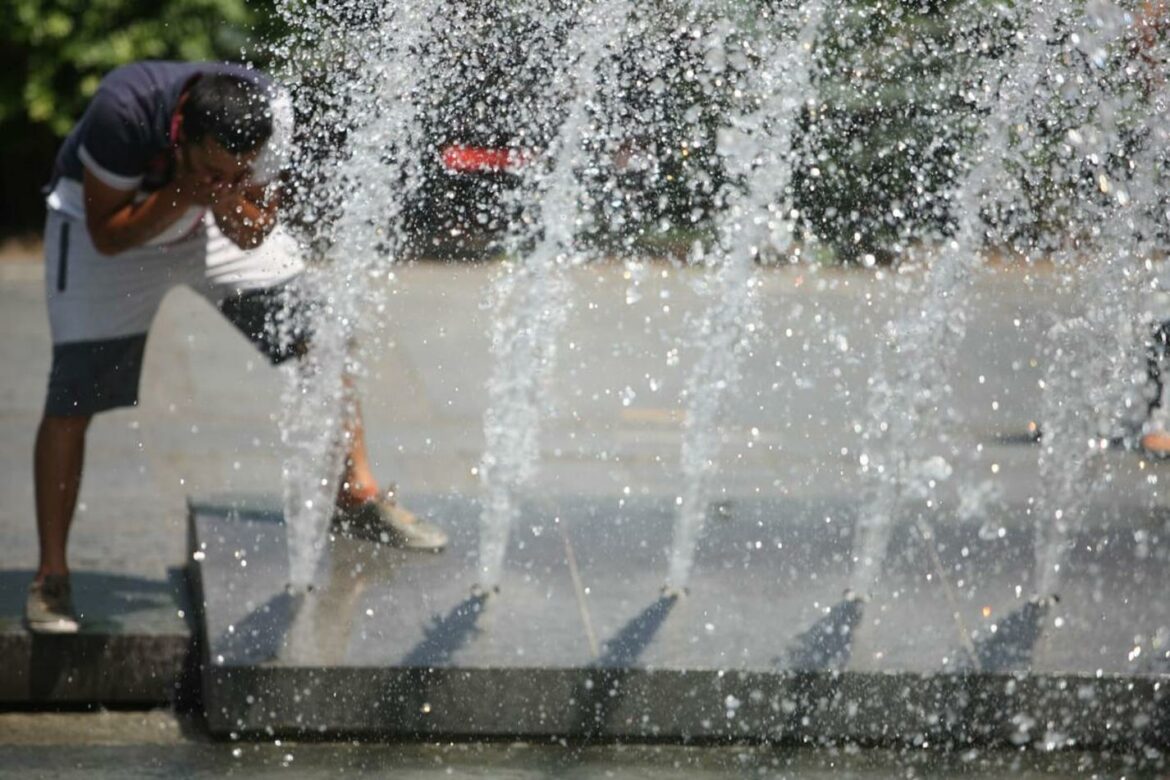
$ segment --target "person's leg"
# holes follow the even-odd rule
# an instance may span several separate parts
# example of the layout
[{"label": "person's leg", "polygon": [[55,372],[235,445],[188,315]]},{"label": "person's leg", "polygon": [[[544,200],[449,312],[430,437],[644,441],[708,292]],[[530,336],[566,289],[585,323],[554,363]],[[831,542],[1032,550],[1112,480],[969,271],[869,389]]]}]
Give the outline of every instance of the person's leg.
[{"label": "person's leg", "polygon": [[1148,417],[1145,431],[1141,437],[1140,444],[1145,451],[1158,456],[1170,456],[1170,433],[1167,429],[1164,417],[1170,411],[1164,407],[1165,381],[1164,371],[1170,345],[1170,321],[1163,321],[1154,327],[1152,337],[1147,349],[1147,375],[1151,387],[1148,405]]},{"label": "person's leg", "polygon": [[[448,536],[442,529],[420,518],[397,501],[396,487],[380,485],[368,452],[361,408],[352,378],[344,377],[344,420],[338,444],[344,453],[334,501],[336,506],[335,527],[338,531],[413,549],[440,550],[447,544]],[[217,305],[227,318],[276,364],[295,357],[307,371],[311,371],[311,327],[305,320],[305,307],[286,287],[237,293],[217,301]]]},{"label": "person's leg", "polygon": [[48,575],[68,575],[68,568],[66,558],[67,538],[76,506],[83,468],[86,433],[92,418],[88,416],[61,417],[45,414],[37,431],[34,453],[34,478],[36,518],[40,551],[38,571],[35,578],[39,583]]},{"label": "person's leg", "polygon": [[[226,240],[213,225],[209,225],[208,272],[203,294],[275,364],[294,357],[306,365],[313,342],[312,302],[300,279],[301,264],[294,256],[298,251],[295,241],[278,228],[257,250],[243,251]],[[440,550],[449,539],[443,530],[421,519],[397,502],[396,489],[379,485],[367,449],[363,421],[352,378],[344,378],[346,409],[340,444],[345,453],[336,497],[335,527],[344,532],[359,533],[373,539],[415,549]]]},{"label": "person's leg", "polygon": [[[349,411],[343,431],[344,467],[339,483],[339,488],[336,502],[339,508],[347,509],[376,498],[382,493],[372,467],[365,442],[364,428],[359,401],[353,396],[349,402]],[[352,379],[347,377],[345,381],[348,394],[352,396],[355,392]]]},{"label": "person's leg", "polygon": [[45,290],[53,347],[45,406],[33,448],[35,512],[39,546],[39,561],[26,604],[26,624],[35,632],[72,633],[80,627],[71,607],[67,544],[82,479],[87,431],[93,416],[103,411],[136,404],[147,331],[160,302],[191,255],[174,248],[165,251],[143,248],[108,257],[98,254],[82,221],[49,209],[45,233]]},{"label": "person's leg", "polygon": [[342,432],[345,455],[335,503],[337,508],[334,527],[339,531],[412,549],[440,551],[448,544],[448,534],[436,525],[421,518],[398,502],[396,486],[380,487],[374,473],[366,445],[362,415],[352,378],[347,376],[344,380],[347,396],[346,421]]},{"label": "person's leg", "polygon": [[[307,355],[311,340],[311,305],[299,292],[296,281],[304,269],[296,244],[286,232],[279,228],[256,250],[244,250],[231,243],[214,224],[208,222],[208,269],[204,294],[230,322],[276,365],[294,357],[302,361]],[[347,409],[341,444],[345,452],[337,499],[339,507],[347,508],[376,498],[381,492],[367,452],[360,406],[357,402],[352,379],[344,379]]]},{"label": "person's leg", "polygon": [[1162,365],[1167,356],[1168,338],[1170,338],[1170,323],[1162,322],[1150,327],[1150,338],[1146,346],[1146,357],[1148,396],[1147,416],[1151,418],[1162,405],[1162,396],[1164,392],[1163,369]]},{"label": "person's leg", "polygon": [[45,406],[33,448],[35,514],[39,545],[39,561],[35,582],[42,582],[46,576],[68,576],[67,541],[82,480],[87,432],[94,415],[107,410],[136,404],[146,335],[54,345]]}]

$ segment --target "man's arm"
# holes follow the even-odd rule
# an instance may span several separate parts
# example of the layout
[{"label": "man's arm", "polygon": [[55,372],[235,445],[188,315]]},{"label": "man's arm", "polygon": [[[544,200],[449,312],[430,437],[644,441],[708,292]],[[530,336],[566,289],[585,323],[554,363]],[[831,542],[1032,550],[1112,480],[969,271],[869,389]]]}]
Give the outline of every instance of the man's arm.
[{"label": "man's arm", "polygon": [[175,182],[135,203],[136,191],[119,190],[104,183],[87,169],[84,173],[83,189],[86,211],[86,224],[95,248],[100,254],[111,255],[142,245],[171,225],[193,205],[200,194]]},{"label": "man's arm", "polygon": [[253,249],[261,244],[277,223],[278,211],[278,197],[274,194],[270,194],[267,187],[256,185],[225,193],[221,193],[212,207],[212,212],[221,231],[241,249]]}]

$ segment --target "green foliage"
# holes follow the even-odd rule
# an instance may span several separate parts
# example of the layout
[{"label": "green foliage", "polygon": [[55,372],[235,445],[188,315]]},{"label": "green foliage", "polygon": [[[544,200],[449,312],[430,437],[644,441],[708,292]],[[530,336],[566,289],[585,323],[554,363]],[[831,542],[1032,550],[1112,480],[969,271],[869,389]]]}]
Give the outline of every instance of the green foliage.
[{"label": "green foliage", "polygon": [[[826,0],[815,46],[811,97],[797,121],[795,165],[788,194],[799,213],[799,234],[841,262],[893,262],[906,236],[946,236],[955,222],[949,195],[963,174],[962,165],[979,119],[971,94],[982,73],[1009,48],[1019,9],[989,0]],[[723,5],[709,18],[699,13],[683,20],[659,10],[636,38],[634,64],[646,58],[654,76],[630,68],[619,78],[628,107],[623,133],[631,130],[631,117],[647,116],[653,123],[653,139],[638,142],[655,150],[657,176],[629,183],[624,201],[612,189],[594,199],[600,204],[620,200],[621,208],[597,221],[635,231],[642,242],[657,235],[709,233],[725,187],[739,186],[739,178],[730,181],[714,139],[727,117],[746,113],[766,98],[752,73],[762,41],[794,38],[790,13],[798,1],[744,0],[730,29],[722,29]],[[751,62],[743,74],[732,67],[713,69],[704,58],[709,37],[717,33],[726,52]],[[659,84],[658,92],[639,102],[631,85]],[[646,56],[655,50],[670,53],[663,63]]]},{"label": "green foliage", "polygon": [[832,248],[839,259],[852,262],[868,254],[879,261],[890,261],[901,236],[946,232],[952,219],[946,195],[959,177],[958,154],[970,140],[975,116],[973,106],[962,98],[964,82],[996,56],[995,35],[985,4],[968,0],[840,0],[830,3],[819,49],[816,79],[818,103],[803,116],[805,160],[796,172],[796,200],[808,231]]},{"label": "green foliage", "polygon": [[271,0],[13,0],[0,0],[0,215],[0,232],[24,231],[37,228],[43,212],[37,189],[48,179],[56,146],[79,116],[104,75],[117,66],[141,59],[249,59],[263,63],[263,51],[257,44],[281,33]]},{"label": "green foliage", "polygon": [[117,66],[140,59],[181,59],[240,58],[251,36],[269,31],[270,7],[259,3],[249,5],[243,0],[169,0],[160,4],[149,0],[7,0],[0,8],[0,46],[4,68],[0,72],[0,124],[21,121],[44,126],[57,135],[66,133],[96,89],[102,76]]}]

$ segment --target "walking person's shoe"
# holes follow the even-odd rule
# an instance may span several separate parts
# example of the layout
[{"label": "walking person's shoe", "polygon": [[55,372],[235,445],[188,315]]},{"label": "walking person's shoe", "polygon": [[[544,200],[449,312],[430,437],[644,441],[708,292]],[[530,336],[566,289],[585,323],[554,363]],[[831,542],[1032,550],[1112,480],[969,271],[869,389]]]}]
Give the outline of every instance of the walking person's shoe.
[{"label": "walking person's shoe", "polygon": [[383,494],[349,506],[338,507],[333,518],[333,529],[341,534],[407,549],[440,551],[447,545],[449,537],[446,532],[434,524],[422,519],[398,503],[394,486]]},{"label": "walking person's shoe", "polygon": [[70,634],[78,632],[80,625],[72,604],[71,586],[67,575],[46,575],[41,581],[30,583],[26,604],[25,617],[26,628],[33,633],[56,634]]}]

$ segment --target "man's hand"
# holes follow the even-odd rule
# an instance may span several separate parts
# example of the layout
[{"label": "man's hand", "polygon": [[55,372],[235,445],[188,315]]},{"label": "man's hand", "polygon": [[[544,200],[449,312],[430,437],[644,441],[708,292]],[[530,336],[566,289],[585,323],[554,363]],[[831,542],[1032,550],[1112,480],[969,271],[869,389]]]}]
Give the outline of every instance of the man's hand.
[{"label": "man's hand", "polygon": [[260,245],[276,225],[278,209],[277,198],[268,194],[265,187],[258,185],[235,184],[220,186],[213,194],[211,209],[220,230],[231,240],[243,249],[251,249]]},{"label": "man's hand", "polygon": [[212,168],[210,175],[206,163],[201,167],[193,163],[193,152],[198,152],[190,147],[181,147],[177,156],[173,187],[189,202],[209,208],[222,232],[242,249],[252,249],[260,245],[276,224],[277,210],[276,203],[266,187],[249,181],[250,169],[247,163],[237,161],[237,167],[227,169],[221,164]]}]

